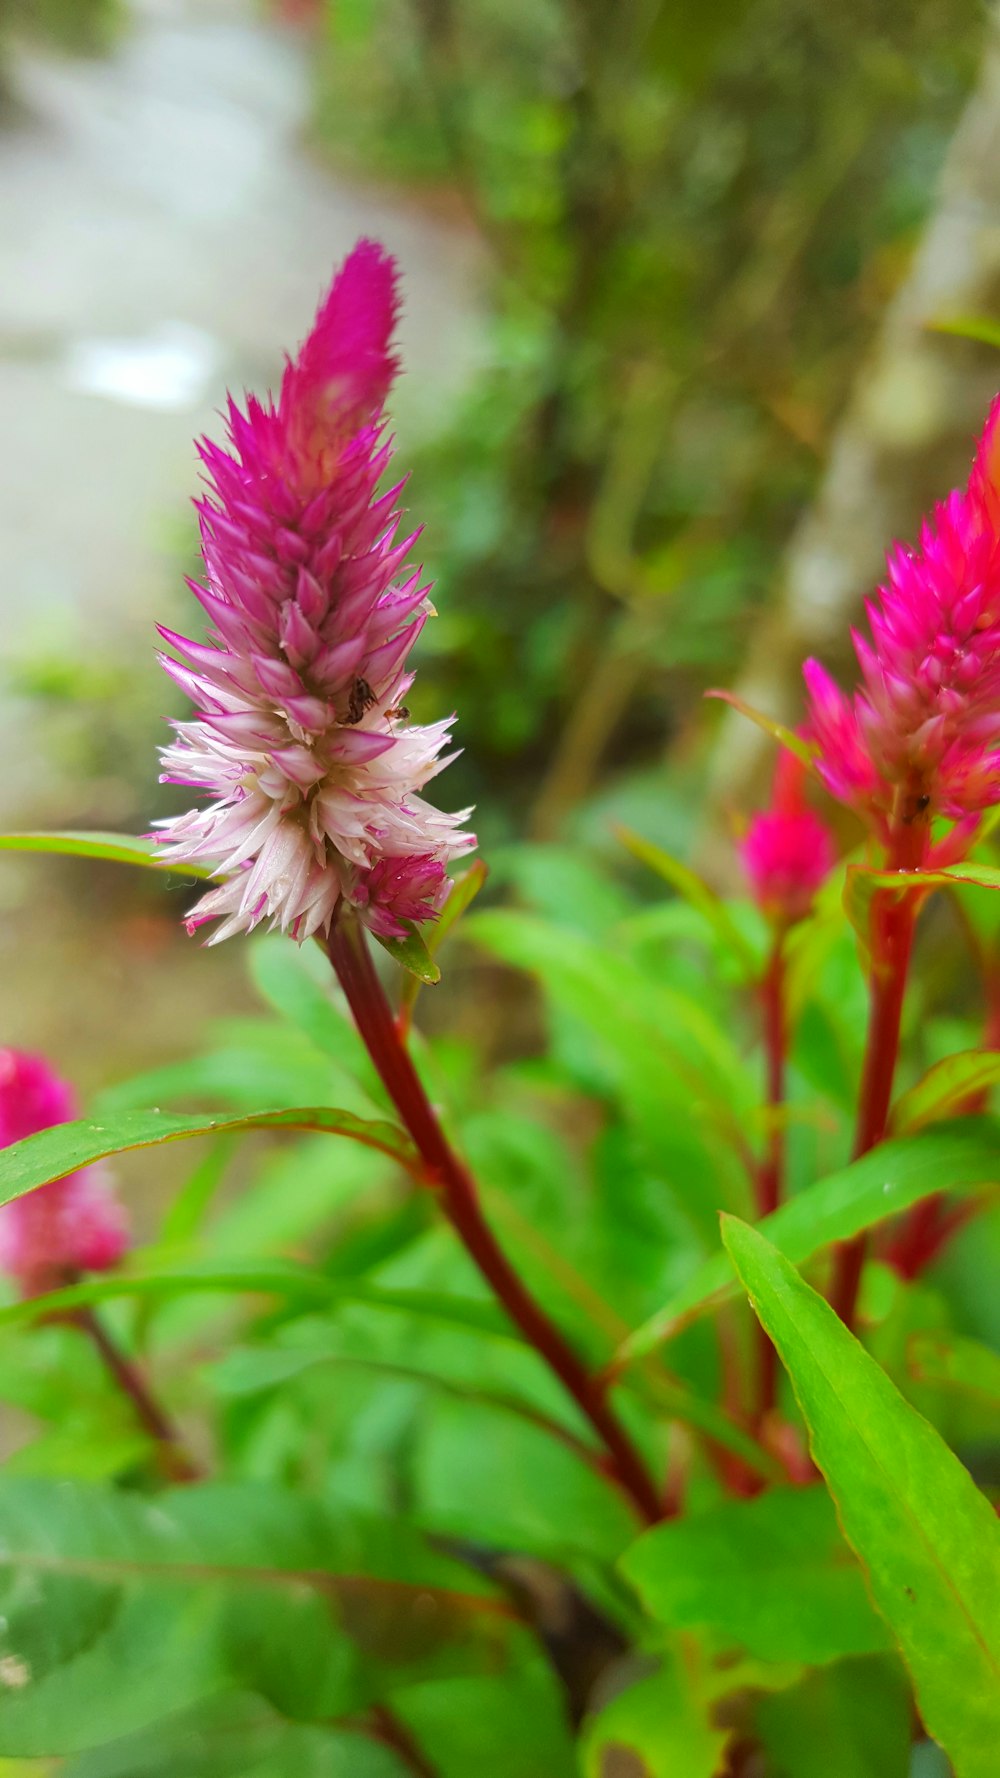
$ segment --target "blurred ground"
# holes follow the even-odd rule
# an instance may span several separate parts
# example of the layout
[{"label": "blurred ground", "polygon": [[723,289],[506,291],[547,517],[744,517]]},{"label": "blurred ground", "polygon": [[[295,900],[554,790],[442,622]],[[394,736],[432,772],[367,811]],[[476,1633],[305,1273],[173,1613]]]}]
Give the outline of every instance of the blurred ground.
[{"label": "blurred ground", "polygon": [[[403,383],[397,411],[404,434],[431,430],[437,410],[471,371],[477,348],[475,244],[445,223],[389,204],[383,195],[338,184],[310,157],[301,140],[308,97],[305,47],[292,30],[263,20],[249,0],[135,0],[116,51],[106,59],[74,59],[21,47],[9,69],[12,98],[0,120],[0,399],[4,414],[0,501],[0,825],[143,826],[155,804],[155,757],[127,758],[133,729],[122,706],[165,709],[152,654],[154,618],[194,616],[178,585],[194,537],[186,501],[196,484],[193,435],[214,425],[225,387],[264,386],[280,373],[281,352],[303,335],[330,269],[361,232],[378,234],[400,257],[406,285],[403,352],[416,373]],[[84,1087],[189,1049],[204,1018],[243,1000],[241,960],[231,949],[207,955],[177,933],[177,899],[133,875],[7,855],[0,863],[0,1042],[47,1048]],[[91,728],[86,783],[59,692],[89,683]]]}]

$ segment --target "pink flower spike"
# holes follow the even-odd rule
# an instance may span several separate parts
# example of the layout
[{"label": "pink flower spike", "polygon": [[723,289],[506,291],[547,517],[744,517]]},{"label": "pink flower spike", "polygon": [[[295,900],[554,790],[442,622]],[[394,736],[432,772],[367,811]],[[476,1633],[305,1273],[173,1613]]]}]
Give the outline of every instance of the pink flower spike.
[{"label": "pink flower spike", "polygon": [[1000,764],[996,752],[1000,731],[1000,397],[991,408],[965,491],[954,491],[923,524],[917,551],[896,544],[887,557],[887,579],[866,607],[871,638],[854,637],[862,684],[849,700],[816,662],[804,667],[809,703],[808,728],[818,745],[817,770],[834,796],[858,810],[880,837],[894,846],[909,834],[908,854],[921,832],[925,857],[930,821],[940,815],[958,824],[949,855],[972,838],[978,817],[1000,799]]},{"label": "pink flower spike", "polygon": [[768,918],[783,927],[806,918],[816,893],[837,860],[833,837],[821,819],[807,806],[804,797],[805,766],[799,758],[785,750],[778,757],[770,808],[754,817],[739,852],[756,901]]},{"label": "pink flower spike", "polygon": [[298,939],[328,935],[340,904],[348,904],[381,937],[399,937],[413,923],[436,917],[448,863],[476,845],[463,825],[469,813],[442,814],[418,794],[442,767],[450,722],[408,728],[403,700],[412,679],[406,660],[429,614],[428,588],[405,560],[421,533],[400,531],[402,481],[378,491],[392,456],[383,407],[398,364],[391,343],[398,307],[396,266],[379,244],[362,240],[341,267],[296,358],[287,364],[277,403],[247,397],[245,412],[229,401],[229,449],[203,440],[200,451],[210,491],[197,503],[207,584],[193,589],[210,624],[206,643],[160,632],[179,660],[163,663],[195,703],[195,719],[175,724],[176,740],[163,751],[164,779],[200,789],[208,805],[157,824],[173,859],[209,865],[218,881],[185,922],[190,933],[209,920],[221,920],[209,943],[266,923]]},{"label": "pink flower spike", "polygon": [[[25,1298],[42,1294],[72,1280],[78,1273],[111,1270],[118,1264],[129,1244],[126,1216],[101,1168],[87,1167],[40,1187],[0,1208],[0,1268],[16,1279]],[[74,1118],[78,1112],[71,1089],[57,1077],[42,1058],[8,1049],[0,1051],[0,1148]]]}]

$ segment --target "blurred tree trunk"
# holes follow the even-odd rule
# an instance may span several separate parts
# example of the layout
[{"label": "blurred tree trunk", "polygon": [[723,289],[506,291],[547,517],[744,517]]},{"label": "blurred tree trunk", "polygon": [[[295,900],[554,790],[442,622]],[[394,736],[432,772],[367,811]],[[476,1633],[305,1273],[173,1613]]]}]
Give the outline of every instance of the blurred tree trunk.
[{"label": "blurred tree trunk", "polygon": [[[774,717],[795,725],[803,714],[801,662],[816,653],[849,684],[856,675],[848,631],[861,615],[861,600],[882,578],[886,549],[897,538],[915,540],[922,513],[964,479],[976,436],[1000,379],[1000,354],[993,348],[933,330],[936,322],[1000,316],[1000,29],[994,13],[977,86],[966,104],[942,170],[938,196],[907,275],[857,376],[850,400],[831,442],[827,467],[813,505],[800,521],[787,553],[779,596],[757,630],[737,691],[741,697]],[[773,757],[773,743],[745,718],[726,711],[712,759],[709,800],[710,824],[705,843],[709,866],[730,812],[759,796]]]}]

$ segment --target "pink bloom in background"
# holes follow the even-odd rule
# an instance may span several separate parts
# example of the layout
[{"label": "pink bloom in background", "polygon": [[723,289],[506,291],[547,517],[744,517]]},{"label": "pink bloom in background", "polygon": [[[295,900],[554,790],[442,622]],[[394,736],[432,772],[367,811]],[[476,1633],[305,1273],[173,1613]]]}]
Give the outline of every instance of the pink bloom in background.
[{"label": "pink bloom in background", "polygon": [[[35,1190],[0,1208],[0,1269],[17,1279],[26,1297],[55,1288],[80,1271],[105,1271],[115,1266],[129,1245],[126,1218],[100,1168],[88,1167]],[[53,1073],[43,1058],[4,1048],[0,1053],[0,1149],[79,1115],[72,1090]]]},{"label": "pink bloom in background", "polygon": [[229,450],[205,440],[200,447],[210,492],[198,505],[207,584],[191,586],[209,620],[208,645],[160,630],[181,661],[160,657],[196,705],[196,719],[175,724],[177,740],[163,751],[164,781],[189,785],[209,799],[208,806],[158,824],[174,859],[209,866],[223,881],[196,905],[187,929],[221,917],[211,943],[266,921],[300,940],[328,930],[341,899],[352,906],[376,935],[395,938],[437,913],[447,892],[446,864],[476,843],[461,827],[469,812],[442,814],[417,793],[451,758],[442,755],[453,719],[409,728],[403,701],[413,678],[405,663],[430,609],[420,572],[404,567],[418,533],[397,541],[401,482],[382,495],[376,490],[392,459],[382,408],[397,367],[390,346],[398,306],[395,263],[376,243],[361,241],[339,271],[297,358],[287,364],[277,403],[247,398],[245,413],[229,400]]},{"label": "pink bloom in background", "polygon": [[789,925],[806,917],[815,895],[836,861],[836,848],[830,830],[806,804],[804,796],[805,765],[794,754],[783,750],[778,759],[770,807],[753,818],[739,851],[755,900],[768,917]]},{"label": "pink bloom in background", "polygon": [[965,492],[953,492],[924,525],[917,552],[897,545],[888,557],[888,580],[866,605],[872,641],[853,633],[862,679],[852,699],[847,698],[817,661],[807,661],[804,668],[810,704],[809,730],[818,747],[817,769],[831,792],[870,820],[883,840],[919,818],[941,814],[958,822],[948,854],[955,858],[968,843],[980,814],[1000,798],[1000,533],[1000,397],[992,407]]}]

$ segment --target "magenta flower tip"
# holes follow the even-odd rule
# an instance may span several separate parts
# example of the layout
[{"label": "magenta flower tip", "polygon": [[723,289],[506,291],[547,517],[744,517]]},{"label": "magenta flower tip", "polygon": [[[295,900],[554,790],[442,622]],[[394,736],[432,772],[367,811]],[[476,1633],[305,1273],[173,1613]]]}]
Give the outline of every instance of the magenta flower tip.
[{"label": "magenta flower tip", "polygon": [[[0,1208],[0,1268],[16,1279],[24,1296],[34,1296],[59,1287],[80,1272],[112,1270],[130,1245],[126,1216],[100,1167],[87,1167],[34,1190]],[[76,1117],[75,1095],[41,1057],[10,1049],[0,1050],[0,1148]]]},{"label": "magenta flower tip", "polygon": [[209,864],[220,881],[197,905],[186,924],[189,932],[220,919],[210,943],[265,922],[301,939],[328,932],[340,905],[352,906],[375,934],[395,937],[440,911],[447,864],[476,845],[463,826],[468,813],[442,814],[418,794],[455,754],[443,757],[451,722],[409,727],[404,699],[412,680],[406,660],[430,611],[421,571],[406,566],[420,530],[399,539],[401,482],[379,493],[393,450],[385,435],[384,402],[398,366],[391,343],[399,306],[395,262],[377,243],[362,240],[341,267],[296,358],[286,366],[277,405],[248,397],[244,411],[229,401],[229,449],[205,440],[199,448],[210,490],[197,504],[207,581],[192,588],[210,624],[206,643],[160,631],[172,652],[161,663],[196,706],[194,719],[175,724],[176,740],[163,751],[164,779],[200,790],[209,805],[158,825],[177,861]]},{"label": "magenta flower tip", "polygon": [[805,766],[796,756],[784,750],[779,756],[769,810],[756,814],[738,850],[755,899],[767,917],[784,926],[806,918],[816,893],[836,862],[836,849],[831,831],[805,802],[804,793]]},{"label": "magenta flower tip", "polygon": [[398,361],[389,349],[399,312],[398,275],[395,261],[377,242],[362,239],[348,257],[319,308],[312,331],[283,377],[278,413],[287,430],[288,441],[297,454],[302,474],[320,488],[346,439],[381,410],[398,368]]},{"label": "magenta flower tip", "polygon": [[865,817],[883,840],[941,814],[957,823],[967,847],[982,813],[1000,798],[1000,494],[1000,396],[990,410],[965,491],[954,491],[924,522],[917,551],[896,544],[887,557],[887,580],[866,606],[871,639],[853,637],[861,678],[853,697],[847,698],[814,660],[804,667],[809,704],[808,730],[818,745],[817,769],[830,791]]}]

